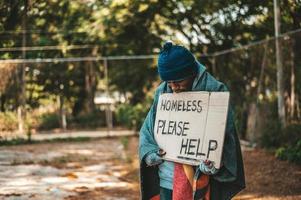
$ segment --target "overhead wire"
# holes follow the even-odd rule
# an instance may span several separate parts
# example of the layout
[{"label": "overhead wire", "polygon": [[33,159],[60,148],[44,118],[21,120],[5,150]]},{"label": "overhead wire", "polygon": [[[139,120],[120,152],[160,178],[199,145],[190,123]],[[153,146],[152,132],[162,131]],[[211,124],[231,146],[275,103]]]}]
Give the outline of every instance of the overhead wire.
[{"label": "overhead wire", "polygon": [[0,52],[6,52],[23,51],[36,51],[53,50],[64,50],[81,49],[86,49],[99,47],[100,45],[66,45],[60,45],[56,46],[40,46],[22,47],[8,47],[0,48]]},{"label": "overhead wire", "polygon": [[60,58],[49,58],[23,59],[8,59],[0,60],[0,64],[6,64],[10,63],[12,64],[31,63],[53,63],[70,62],[74,62],[93,61],[114,60],[132,60],[137,59],[135,60],[144,59],[153,59],[157,57],[156,55],[137,55],[133,56],[118,56],[98,57],[80,57]]},{"label": "overhead wire", "polygon": [[[139,59],[153,59],[157,57],[157,55],[134,55],[130,56],[118,56],[96,57],[81,57],[59,58],[39,58],[31,59],[33,58],[23,59],[0,59],[0,64],[5,63],[49,63],[54,62],[52,63],[63,62],[74,62],[89,61],[112,60],[116,60]],[[80,49],[97,47],[97,45],[73,45],[65,46],[59,45],[61,46],[53,46],[21,47],[14,47],[6,48],[6,50],[11,51],[18,51],[24,49],[36,51],[39,50],[43,51],[44,50],[52,50],[73,49]],[[277,37],[273,37],[258,41],[242,46],[238,47],[234,47],[229,49],[224,50],[209,54],[203,54],[202,57],[214,57],[222,55],[229,53],[247,49],[254,46],[263,44],[275,39]],[[281,34],[278,38],[286,37],[292,34],[296,33],[301,32],[301,29],[298,29]],[[5,48],[0,48],[0,52],[1,51]]]}]

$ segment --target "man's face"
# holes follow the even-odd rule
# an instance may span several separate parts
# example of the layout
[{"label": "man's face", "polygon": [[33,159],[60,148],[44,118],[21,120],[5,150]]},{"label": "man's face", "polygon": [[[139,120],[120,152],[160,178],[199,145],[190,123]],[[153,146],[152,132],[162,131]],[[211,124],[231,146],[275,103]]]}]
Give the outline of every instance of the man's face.
[{"label": "man's face", "polygon": [[173,92],[177,93],[191,90],[193,81],[195,76],[191,76],[193,77],[190,77],[186,79],[179,81],[168,81],[167,83],[169,87],[170,87]]}]

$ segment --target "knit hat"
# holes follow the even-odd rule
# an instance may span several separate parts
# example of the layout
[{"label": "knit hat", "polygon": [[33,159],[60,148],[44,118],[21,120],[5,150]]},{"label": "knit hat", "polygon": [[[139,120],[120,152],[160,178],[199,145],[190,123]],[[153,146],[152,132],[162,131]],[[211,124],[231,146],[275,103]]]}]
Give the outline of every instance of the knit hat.
[{"label": "knit hat", "polygon": [[189,77],[194,75],[197,71],[198,69],[198,65],[195,58],[190,51],[185,48],[185,47],[177,45],[173,45],[172,42],[166,42],[163,47],[163,48],[160,52],[158,59],[158,72],[160,76],[160,78],[164,81],[169,81],[173,80],[174,81],[183,80]]}]

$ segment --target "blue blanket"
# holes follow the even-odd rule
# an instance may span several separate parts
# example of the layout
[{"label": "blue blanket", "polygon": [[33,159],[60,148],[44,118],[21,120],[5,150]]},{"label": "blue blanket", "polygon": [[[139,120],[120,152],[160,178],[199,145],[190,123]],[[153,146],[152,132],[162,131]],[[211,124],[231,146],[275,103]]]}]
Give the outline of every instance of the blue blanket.
[{"label": "blue blanket", "polygon": [[[210,177],[210,198],[214,200],[223,200],[230,199],[245,187],[245,182],[243,164],[240,146],[236,131],[232,110],[230,108],[229,110],[226,128],[222,160],[223,166],[216,175]],[[158,101],[159,95],[163,93],[168,93],[172,92],[165,81],[156,89],[153,103],[143,124],[140,131],[139,140],[140,177],[141,191],[141,198],[144,200],[148,200],[159,194],[159,186],[158,167],[147,167],[144,158],[149,152],[156,152],[159,148],[154,138],[154,126],[156,114],[156,109]],[[222,83],[218,81],[206,71],[205,67],[199,63],[197,79],[192,87],[192,91],[228,91],[226,86]],[[200,173],[197,169],[196,175]],[[197,195],[193,196],[197,199]]]}]

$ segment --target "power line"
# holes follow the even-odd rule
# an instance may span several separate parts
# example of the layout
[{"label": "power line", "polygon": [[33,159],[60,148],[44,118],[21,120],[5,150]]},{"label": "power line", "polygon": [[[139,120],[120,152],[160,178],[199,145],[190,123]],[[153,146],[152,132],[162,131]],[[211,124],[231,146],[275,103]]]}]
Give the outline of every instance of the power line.
[{"label": "power line", "polygon": [[[237,51],[244,50],[251,47],[258,45],[264,44],[272,40],[274,40],[277,38],[275,37],[270,37],[270,38],[254,42],[251,43],[240,47],[236,47],[220,51],[210,54],[208,54],[205,56],[202,57],[213,57],[218,56],[229,53]],[[295,29],[297,30],[290,31],[282,34],[278,36],[278,38],[282,38],[296,33],[301,32],[301,29]]]},{"label": "power line", "polygon": [[54,63],[69,62],[73,62],[90,61],[99,61],[104,59],[101,57],[72,57],[70,58],[45,58],[27,59],[12,59],[0,60],[0,64],[5,64],[12,63],[10,64],[32,63]]},{"label": "power line", "polygon": [[[8,52],[13,51],[24,51],[22,50],[29,51],[34,51],[53,50],[62,50],[81,49],[90,48],[99,47],[99,45],[72,45],[66,46],[62,45],[58,45],[56,46],[42,46],[22,47],[8,47],[0,48],[0,52],[4,52],[4,51]],[[239,47],[235,47],[228,49],[220,51],[210,54],[203,54],[202,57],[218,56],[224,54],[239,50],[245,49],[250,47],[258,45],[263,44],[270,41],[275,39],[275,37],[270,37],[270,38],[251,43],[250,44]],[[301,31],[301,29],[295,29],[297,30],[290,31],[280,35],[279,37],[284,37]]]},{"label": "power line", "polygon": [[136,59],[153,59],[157,58],[157,55],[137,55],[133,56],[112,56],[104,57],[104,59],[111,60],[121,60]]},{"label": "power line", "polygon": [[9,64],[34,63],[53,63],[70,62],[74,62],[93,61],[114,60],[128,60],[133,59],[131,60],[138,59],[154,59],[158,56],[154,55],[138,55],[134,56],[119,56],[99,57],[80,57],[60,58],[47,58],[27,59],[10,59],[0,60],[0,64]]},{"label": "power line", "polygon": [[73,31],[67,30],[50,31],[38,30],[8,30],[4,31],[0,31],[0,34],[24,34],[22,33],[31,34],[69,34],[76,33],[81,34],[86,33],[88,32],[82,31],[77,31],[71,30]]},{"label": "power line", "polygon": [[[119,56],[97,57],[83,57],[61,58],[48,58],[26,59],[4,59],[0,60],[0,64],[9,63],[49,63],[54,62],[52,63],[67,62],[71,62],[92,61],[99,61],[107,59],[108,60],[118,60],[139,59],[153,59],[157,57],[156,55],[134,55],[132,56]],[[220,51],[210,54],[205,54],[201,57],[214,57],[238,51],[247,49],[254,46],[266,43],[272,40],[275,40],[276,37],[272,37],[267,39],[251,43],[250,44],[239,47],[231,48],[226,50]],[[279,36],[278,38],[286,37],[295,33],[301,32],[301,29],[295,29],[297,30],[290,31],[280,35]],[[78,48],[86,46],[84,45],[70,45],[70,48],[75,47],[73,48]],[[60,46],[48,46],[54,49],[57,48],[62,47]],[[29,47],[32,48],[44,48],[42,47]]]},{"label": "power line", "polygon": [[254,42],[250,44],[239,47],[235,47],[228,49],[220,51],[210,54],[207,55],[207,57],[214,57],[230,53],[242,50],[245,50],[251,47],[266,43],[274,39],[275,38],[267,38],[269,39],[265,39],[260,41]]},{"label": "power line", "polygon": [[21,51],[25,50],[26,51],[35,51],[52,50],[64,50],[81,49],[86,49],[99,47],[99,45],[70,45],[68,46],[61,45],[57,46],[41,46],[23,47],[10,47],[0,48],[0,52],[8,52],[17,51]]}]

